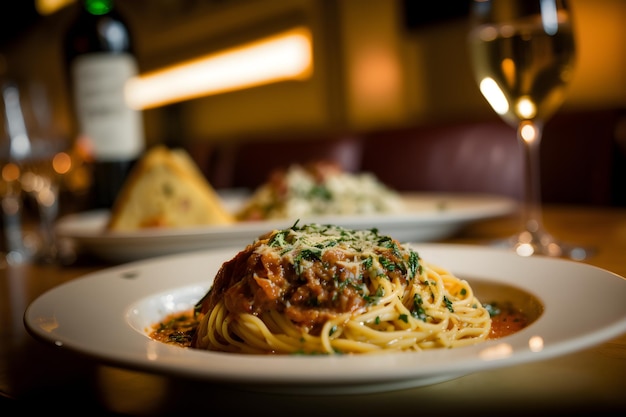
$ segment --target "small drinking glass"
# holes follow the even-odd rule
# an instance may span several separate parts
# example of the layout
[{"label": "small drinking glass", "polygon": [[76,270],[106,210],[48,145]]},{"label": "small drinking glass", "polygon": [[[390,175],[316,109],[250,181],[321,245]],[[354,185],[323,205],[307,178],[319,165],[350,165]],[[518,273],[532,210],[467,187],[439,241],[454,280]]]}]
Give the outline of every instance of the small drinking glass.
[{"label": "small drinking glass", "polygon": [[[60,176],[70,168],[69,156],[64,152],[68,144],[55,133],[52,121],[52,109],[49,93],[43,83],[31,80],[19,84],[12,80],[5,80],[1,86],[5,133],[2,138],[2,147],[0,151],[1,177],[2,181],[0,187],[2,207],[4,244],[2,264],[17,264],[27,262],[56,263],[58,248],[53,227],[59,211],[59,192]],[[29,218],[34,213],[35,222],[28,222]],[[28,228],[31,223],[37,226]]]}]

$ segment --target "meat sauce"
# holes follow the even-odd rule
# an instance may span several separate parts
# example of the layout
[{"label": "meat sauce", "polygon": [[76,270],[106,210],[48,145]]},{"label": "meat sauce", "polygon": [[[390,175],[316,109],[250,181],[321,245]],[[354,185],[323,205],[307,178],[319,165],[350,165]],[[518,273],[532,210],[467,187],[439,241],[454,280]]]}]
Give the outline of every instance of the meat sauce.
[{"label": "meat sauce", "polygon": [[[149,335],[153,340],[182,347],[191,347],[191,342],[198,326],[198,320],[194,316],[193,309],[187,311],[171,314],[167,316],[160,322],[154,325],[150,331]],[[529,324],[530,317],[510,302],[492,302],[484,304],[490,313],[492,321],[491,329],[488,339],[496,339],[508,336],[521,330]]]},{"label": "meat sauce", "polygon": [[300,229],[292,228],[263,236],[224,264],[217,274],[211,291],[201,303],[201,313],[209,312],[221,299],[229,312],[259,315],[264,311],[276,309],[294,323],[306,329],[309,334],[318,334],[328,320],[345,313],[358,314],[366,311],[374,293],[369,287],[372,276],[378,276],[383,270],[390,281],[396,281],[404,285],[416,276],[419,268],[418,254],[401,246],[399,242],[373,231],[349,231],[326,225],[306,225]]},{"label": "meat sauce", "polygon": [[[218,304],[231,314],[252,314],[260,317],[265,311],[276,311],[309,335],[318,336],[327,321],[344,314],[356,316],[367,311],[368,307],[376,303],[381,287],[374,284],[374,278],[383,277],[395,285],[404,288],[420,279],[418,285],[431,285],[422,274],[424,267],[416,251],[387,236],[379,234],[377,229],[363,230],[351,230],[331,225],[312,224],[301,226],[294,224],[291,228],[273,231],[259,238],[221,266],[215,277],[211,288],[192,310],[167,317],[152,329],[151,337],[159,341],[190,347],[198,346],[196,338],[207,329],[198,330],[199,318],[209,315]],[[492,319],[492,328],[489,338],[504,337],[528,325],[534,318],[525,314],[524,304],[518,304],[516,297],[501,296],[509,302],[484,304]],[[416,301],[409,309],[413,317],[427,321],[433,318],[419,316],[420,303]],[[495,294],[484,299],[497,299],[499,295]]]}]

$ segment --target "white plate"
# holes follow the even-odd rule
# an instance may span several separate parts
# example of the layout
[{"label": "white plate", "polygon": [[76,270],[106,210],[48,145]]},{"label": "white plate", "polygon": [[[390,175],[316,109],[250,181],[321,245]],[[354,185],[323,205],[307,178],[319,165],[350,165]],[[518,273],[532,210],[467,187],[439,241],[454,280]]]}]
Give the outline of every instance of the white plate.
[{"label": "white plate", "polygon": [[[106,232],[104,228],[109,216],[108,211],[92,211],[70,215],[58,220],[56,227],[58,237],[72,239],[81,247],[105,260],[115,262],[124,262],[183,252],[224,247],[243,247],[265,232],[291,226],[296,219],[276,221],[243,222],[231,225],[219,226],[209,226],[186,229],[156,229],[131,232]],[[469,222],[509,214],[514,210],[516,201],[500,196],[467,194],[412,193],[404,195],[408,211],[398,214],[355,216],[331,216],[301,220],[335,224],[356,229],[377,227],[382,234],[390,235],[401,241],[424,242],[433,241],[451,236]],[[225,204],[232,209],[241,201],[235,197],[225,199]]]},{"label": "white plate", "polygon": [[166,314],[190,308],[207,290],[218,267],[236,253],[233,249],[196,252],[134,262],[99,271],[57,287],[39,297],[26,309],[24,321],[29,332],[36,337],[61,347],[82,353],[114,365],[223,383],[231,383],[253,389],[286,393],[330,394],[383,391],[432,384],[475,372],[547,359],[592,346],[626,333],[626,280],[608,271],[573,261],[539,257],[526,258],[498,249],[461,245],[415,244],[423,259],[445,267],[458,276],[468,279],[484,302],[530,295],[545,308],[535,322],[519,332],[498,340],[489,340],[473,346],[450,349],[436,349],[420,352],[383,354],[375,357],[360,355],[328,356],[270,356],[221,353],[183,348],[149,340],[145,328],[163,319]]}]

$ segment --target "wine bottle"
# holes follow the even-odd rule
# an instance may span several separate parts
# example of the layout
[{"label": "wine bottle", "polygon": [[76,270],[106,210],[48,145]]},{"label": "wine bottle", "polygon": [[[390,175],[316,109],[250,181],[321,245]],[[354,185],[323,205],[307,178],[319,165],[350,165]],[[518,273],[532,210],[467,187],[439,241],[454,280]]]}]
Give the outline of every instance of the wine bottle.
[{"label": "wine bottle", "polygon": [[67,31],[64,43],[65,54],[78,140],[90,154],[92,173],[92,180],[90,204],[91,208],[110,208],[133,165],[144,151],[145,145],[143,120],[141,112],[127,106],[124,91],[126,80],[138,74],[138,65],[133,49],[131,34],[124,19],[115,9],[113,0],[83,0],[77,17]]}]

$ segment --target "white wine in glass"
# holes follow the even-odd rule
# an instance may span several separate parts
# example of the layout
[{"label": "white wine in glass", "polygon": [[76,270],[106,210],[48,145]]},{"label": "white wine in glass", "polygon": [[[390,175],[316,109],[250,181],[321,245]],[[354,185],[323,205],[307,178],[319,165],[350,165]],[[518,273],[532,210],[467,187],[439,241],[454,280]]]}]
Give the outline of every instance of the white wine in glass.
[{"label": "white wine in glass", "polygon": [[573,74],[576,52],[571,13],[565,0],[473,0],[471,4],[469,45],[475,77],[481,92],[496,113],[507,123],[517,129],[517,138],[524,150],[525,188],[522,209],[523,230],[505,242],[519,254],[525,256],[536,254],[584,259],[588,254],[588,250],[558,241],[544,229],[542,219],[540,173],[540,146],[544,124],[561,106],[565,99],[567,86]]}]

